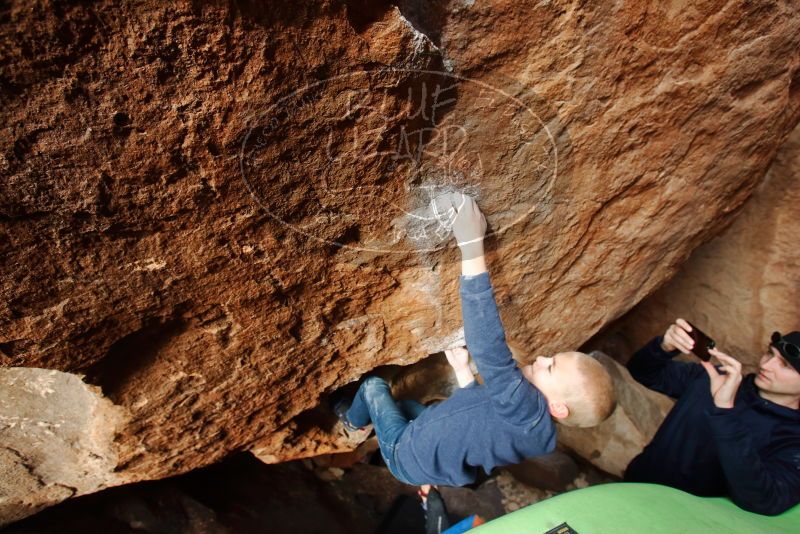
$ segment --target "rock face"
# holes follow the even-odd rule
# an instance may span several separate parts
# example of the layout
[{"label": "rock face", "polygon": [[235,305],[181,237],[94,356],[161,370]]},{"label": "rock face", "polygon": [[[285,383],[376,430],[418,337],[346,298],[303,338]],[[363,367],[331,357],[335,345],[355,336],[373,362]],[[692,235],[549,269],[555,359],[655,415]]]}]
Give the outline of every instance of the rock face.
[{"label": "rock face", "polygon": [[798,305],[800,297],[800,220],[797,216],[797,207],[800,202],[800,131],[798,127],[791,135],[776,157],[763,182],[733,224],[715,239],[697,249],[672,280],[636,307],[591,343],[624,358],[652,337],[661,333],[677,317],[687,318],[713,337],[721,349],[740,359],[750,373],[754,371],[772,332],[799,330]]},{"label": "rock face", "polygon": [[475,194],[491,225],[489,260],[509,337],[532,353],[575,348],[673,275],[692,250],[725,227],[759,183],[775,153],[800,116],[800,8],[792,1],[735,4],[709,0],[685,8],[506,1],[389,3],[360,1],[156,3],[144,1],[132,4],[52,2],[46,7],[15,1],[0,8],[2,129],[0,135],[0,364],[85,374],[130,420],[118,433],[117,482],[164,477],[216,461],[235,450],[257,449],[279,461],[291,450],[313,450],[315,431],[301,418],[322,396],[382,364],[409,364],[460,339],[456,254],[428,200],[439,190]]},{"label": "rock face", "polygon": [[70,497],[91,492],[118,483],[113,471],[117,463],[116,448],[113,443],[114,434],[124,425],[123,410],[102,397],[95,387],[87,386],[76,376],[58,371],[29,368],[0,369],[0,503],[0,517],[5,522],[16,520]]}]

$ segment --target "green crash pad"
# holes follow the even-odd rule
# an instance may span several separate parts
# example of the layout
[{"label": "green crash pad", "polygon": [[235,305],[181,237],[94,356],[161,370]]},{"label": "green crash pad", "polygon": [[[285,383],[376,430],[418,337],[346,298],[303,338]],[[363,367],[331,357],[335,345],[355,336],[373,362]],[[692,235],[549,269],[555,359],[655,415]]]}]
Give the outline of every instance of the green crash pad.
[{"label": "green crash pad", "polygon": [[701,498],[669,487],[650,484],[628,483],[615,483],[594,486],[562,494],[503,516],[468,532],[478,534],[543,534],[565,522],[578,534],[641,533],[645,534],[712,533],[752,534],[757,533],[782,534],[800,534],[800,504],[778,516],[763,516],[742,510],[726,498]]}]

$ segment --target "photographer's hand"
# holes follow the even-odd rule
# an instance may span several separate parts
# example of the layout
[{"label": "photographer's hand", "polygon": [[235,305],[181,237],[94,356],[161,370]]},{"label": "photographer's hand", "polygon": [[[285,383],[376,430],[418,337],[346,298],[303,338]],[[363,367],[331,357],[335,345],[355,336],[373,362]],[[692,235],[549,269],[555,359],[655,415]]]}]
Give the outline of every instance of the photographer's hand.
[{"label": "photographer's hand", "polygon": [[694,347],[694,339],[688,334],[692,329],[688,322],[681,318],[678,318],[675,323],[669,326],[664,335],[661,347],[664,351],[669,352],[674,350],[678,350],[686,354],[690,353]]},{"label": "photographer's hand", "polygon": [[711,385],[711,392],[715,405],[720,408],[733,408],[735,397],[742,379],[742,375],[741,371],[742,367],[739,361],[724,353],[716,349],[709,349],[709,354],[717,358],[722,364],[721,370],[726,374],[721,374],[714,365],[708,362],[700,362],[705,369],[709,376]]}]

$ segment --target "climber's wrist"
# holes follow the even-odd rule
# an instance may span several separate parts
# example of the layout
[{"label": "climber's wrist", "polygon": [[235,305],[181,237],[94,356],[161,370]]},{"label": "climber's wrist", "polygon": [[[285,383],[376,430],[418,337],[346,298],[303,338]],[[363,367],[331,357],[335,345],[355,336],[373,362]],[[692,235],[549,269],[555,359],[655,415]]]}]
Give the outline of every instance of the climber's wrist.
[{"label": "climber's wrist", "polygon": [[462,256],[462,260],[473,258],[484,255],[484,236],[463,241],[457,241],[457,244]]},{"label": "climber's wrist", "polygon": [[455,369],[455,374],[457,383],[460,388],[466,387],[467,386],[474,382],[474,376],[471,370],[468,365],[463,368]]},{"label": "climber's wrist", "polygon": [[487,271],[486,261],[484,253],[483,240],[458,245],[462,256],[462,275],[468,276],[480,274]]}]

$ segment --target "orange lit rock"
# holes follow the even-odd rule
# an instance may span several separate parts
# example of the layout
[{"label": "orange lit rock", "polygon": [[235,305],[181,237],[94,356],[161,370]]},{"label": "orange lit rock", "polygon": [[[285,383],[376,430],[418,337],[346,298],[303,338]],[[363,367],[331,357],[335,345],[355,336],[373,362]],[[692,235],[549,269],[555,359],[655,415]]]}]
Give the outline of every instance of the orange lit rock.
[{"label": "orange lit rock", "polygon": [[720,349],[740,359],[746,366],[746,373],[754,371],[773,331],[787,332],[800,329],[797,310],[800,299],[800,225],[796,209],[800,201],[800,132],[799,128],[794,130],[774,161],[762,183],[732,225],[710,242],[697,249],[672,280],[641,303],[595,341],[620,358],[625,358],[650,338],[662,333],[676,317],[683,317],[691,321],[715,339]]}]

